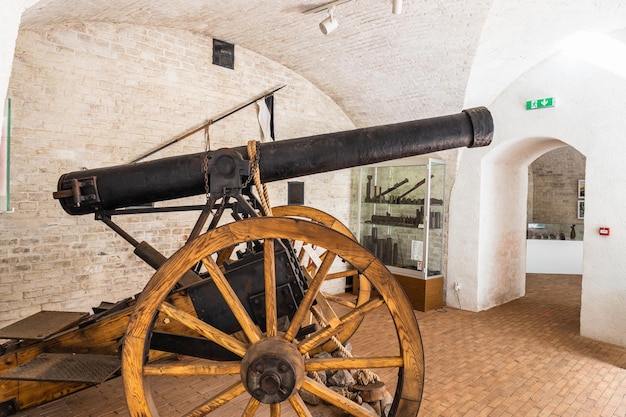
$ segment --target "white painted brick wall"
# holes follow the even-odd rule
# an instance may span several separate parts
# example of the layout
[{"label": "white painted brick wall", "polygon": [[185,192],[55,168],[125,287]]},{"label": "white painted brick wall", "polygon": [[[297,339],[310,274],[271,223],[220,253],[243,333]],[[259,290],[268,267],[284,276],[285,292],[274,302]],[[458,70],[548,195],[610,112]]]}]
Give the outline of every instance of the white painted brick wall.
[{"label": "white painted brick wall", "polygon": [[23,1],[19,0],[9,0],[2,3],[2,13],[0,13],[0,115],[4,115],[5,95],[8,87],[17,35],[21,17],[24,7]]},{"label": "white painted brick wall", "polygon": [[[310,83],[291,71],[252,52],[236,47],[235,71],[211,65],[211,40],[188,32],[126,25],[76,24],[19,32],[8,94],[13,104],[13,131],[11,185],[11,203],[16,213],[0,215],[0,327],[41,310],[87,310],[103,301],[114,301],[139,293],[154,272],[135,256],[130,245],[90,215],[69,217],[52,197],[59,176],[66,172],[125,163],[184,131],[224,112],[275,86],[287,84],[276,96],[275,110],[276,132],[278,140],[353,128],[353,124],[333,102]],[[178,249],[193,226],[195,214],[115,217],[117,222],[139,240],[146,240],[168,256]],[[346,223],[349,217],[350,172],[343,171],[300,178],[305,184],[305,203],[332,213]],[[211,148],[244,145],[249,139],[260,140],[255,105],[214,125],[211,129]],[[203,151],[203,134],[198,134],[161,152],[158,157]],[[287,204],[285,182],[270,184],[272,205]],[[204,201],[204,196],[186,199],[185,203]]]}]

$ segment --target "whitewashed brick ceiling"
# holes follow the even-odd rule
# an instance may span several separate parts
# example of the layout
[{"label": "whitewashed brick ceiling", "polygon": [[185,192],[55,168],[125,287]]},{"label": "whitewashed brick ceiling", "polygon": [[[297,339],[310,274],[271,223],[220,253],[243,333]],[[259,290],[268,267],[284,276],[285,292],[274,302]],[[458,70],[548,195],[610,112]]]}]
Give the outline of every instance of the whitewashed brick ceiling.
[{"label": "whitewashed brick ceiling", "polygon": [[28,0],[33,5],[23,14],[22,27],[71,22],[110,22],[185,29],[230,42],[263,55],[301,74],[336,101],[359,127],[407,120],[458,111],[468,105],[488,105],[511,81],[555,51],[556,43],[578,30],[619,31],[626,25],[626,7],[623,0],[529,0],[521,1],[499,0],[404,0],[402,14],[392,15],[390,0],[353,0],[335,7],[335,15],[341,24],[336,31],[326,36],[319,31],[318,24],[327,15],[323,12],[310,14],[302,13],[326,1],[187,0],[183,1],[161,0],[76,0]]}]

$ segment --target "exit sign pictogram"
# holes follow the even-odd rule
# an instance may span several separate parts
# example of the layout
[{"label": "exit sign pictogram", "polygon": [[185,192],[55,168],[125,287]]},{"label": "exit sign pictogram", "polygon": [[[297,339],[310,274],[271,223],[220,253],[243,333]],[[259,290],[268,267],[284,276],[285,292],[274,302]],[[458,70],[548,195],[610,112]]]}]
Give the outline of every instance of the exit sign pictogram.
[{"label": "exit sign pictogram", "polygon": [[547,97],[549,98],[544,98],[535,100],[531,100],[526,102],[526,110],[540,109],[544,108],[553,107],[555,106],[555,101],[553,97]]}]

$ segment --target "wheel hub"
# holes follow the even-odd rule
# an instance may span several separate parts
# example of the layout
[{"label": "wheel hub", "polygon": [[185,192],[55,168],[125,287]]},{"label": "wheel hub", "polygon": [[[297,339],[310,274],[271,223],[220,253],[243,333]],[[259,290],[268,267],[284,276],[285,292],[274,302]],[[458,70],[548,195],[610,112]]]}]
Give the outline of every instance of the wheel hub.
[{"label": "wheel hub", "polygon": [[241,373],[241,378],[247,391],[255,398],[263,403],[270,404],[284,401],[294,394],[301,385],[304,375],[304,361],[302,356],[294,345],[281,338],[267,338],[251,346],[242,360]]}]

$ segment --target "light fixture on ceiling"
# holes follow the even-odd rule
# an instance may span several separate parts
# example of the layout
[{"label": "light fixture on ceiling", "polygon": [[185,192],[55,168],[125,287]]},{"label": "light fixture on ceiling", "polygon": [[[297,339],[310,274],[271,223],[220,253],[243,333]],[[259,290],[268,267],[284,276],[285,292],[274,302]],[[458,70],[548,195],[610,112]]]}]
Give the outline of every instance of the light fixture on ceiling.
[{"label": "light fixture on ceiling", "polygon": [[337,29],[338,25],[338,20],[334,16],[334,7],[328,9],[328,17],[326,18],[319,24],[320,30],[324,35],[326,35]]},{"label": "light fixture on ceiling", "polygon": [[[320,21],[319,27],[322,33],[326,35],[338,28],[338,21],[333,15],[335,7],[351,1],[353,0],[333,0],[326,3],[310,9],[303,11],[304,14],[311,14],[325,11],[330,15],[321,22]],[[392,0],[392,14],[399,14],[402,12],[403,0]]]},{"label": "light fixture on ceiling", "polygon": [[402,11],[403,0],[392,0],[392,13],[395,14],[400,14]]},{"label": "light fixture on ceiling", "polygon": [[319,25],[320,31],[325,35],[326,35],[337,29],[339,24],[338,20],[334,17],[334,10],[336,6],[352,1],[353,0],[334,0],[329,2],[313,8],[304,11],[303,14],[309,14],[321,12],[328,12],[328,17],[323,20]]}]

